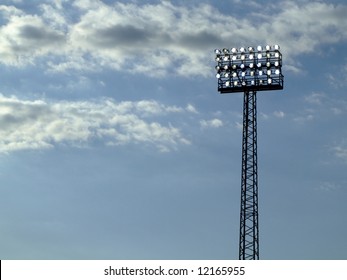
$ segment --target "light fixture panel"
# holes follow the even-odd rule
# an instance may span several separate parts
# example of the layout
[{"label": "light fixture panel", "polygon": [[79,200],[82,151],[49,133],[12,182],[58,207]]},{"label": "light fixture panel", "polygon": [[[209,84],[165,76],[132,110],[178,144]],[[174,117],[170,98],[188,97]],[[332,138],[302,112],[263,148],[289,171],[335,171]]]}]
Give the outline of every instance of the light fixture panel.
[{"label": "light fixture panel", "polygon": [[282,60],[282,56],[279,45],[270,46],[269,44],[265,46],[250,47],[232,48],[215,49],[215,52],[217,65],[215,69],[217,72],[216,76],[218,80],[218,92],[223,93],[241,92],[252,91],[277,90],[283,89]]}]

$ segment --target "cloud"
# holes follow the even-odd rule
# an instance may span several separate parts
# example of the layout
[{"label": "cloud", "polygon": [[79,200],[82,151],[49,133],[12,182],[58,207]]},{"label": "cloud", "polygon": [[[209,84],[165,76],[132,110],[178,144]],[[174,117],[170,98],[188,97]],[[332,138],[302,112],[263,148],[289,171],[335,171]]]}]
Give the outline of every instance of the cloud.
[{"label": "cloud", "polygon": [[315,115],[314,117],[313,113],[305,112],[301,116],[295,117],[293,119],[296,123],[303,124],[307,124],[305,123],[310,122],[314,120],[315,119]]},{"label": "cloud", "polygon": [[305,101],[311,104],[320,105],[322,104],[322,99],[326,98],[326,95],[324,93],[320,93],[314,92],[313,93],[305,97]]},{"label": "cloud", "polygon": [[325,118],[330,117],[332,114],[334,117],[346,114],[347,110],[347,103],[343,98],[334,96],[333,94],[328,94],[321,92],[313,92],[310,94],[305,96],[304,99],[305,102],[310,105],[310,108],[306,108],[306,112],[313,117],[310,119],[323,117]]},{"label": "cloud", "polygon": [[[262,112],[259,113],[261,114],[259,114],[262,119],[267,120],[269,119],[269,115]],[[242,127],[242,124],[241,125]]]},{"label": "cloud", "polygon": [[193,113],[198,114],[198,112],[196,108],[191,104],[189,104],[186,106],[186,110],[189,112]]},{"label": "cloud", "polygon": [[224,125],[222,120],[215,118],[214,119],[208,120],[201,120],[200,123],[201,127],[204,128],[218,128],[223,126]]},{"label": "cloud", "polygon": [[[283,1],[280,5],[268,4],[267,8],[254,12],[248,17],[242,17],[237,14],[232,15],[226,14],[207,4],[180,6],[167,1],[162,1],[156,4],[141,4],[116,2],[108,5],[101,1],[78,0],[73,2],[65,1],[43,2],[33,15],[12,6],[0,5],[0,12],[6,15],[6,19],[0,30],[2,63],[17,66],[34,63],[37,58],[51,56],[46,65],[53,71],[68,71],[74,69],[90,71],[105,67],[132,73],[140,73],[155,77],[163,77],[169,73],[187,76],[211,76],[212,50],[217,47],[224,47],[233,42],[238,45],[249,44],[279,43],[286,58],[287,70],[297,72],[301,66],[294,58],[298,55],[312,52],[323,44],[333,44],[347,39],[347,24],[344,19],[347,12],[347,6],[329,4],[321,2],[295,1]],[[248,38],[268,38],[268,42],[256,41]],[[240,4],[242,8],[249,9],[248,4]]]},{"label": "cloud", "polygon": [[342,88],[346,86],[347,84],[347,64],[346,64],[335,67],[335,69],[334,74],[328,73],[326,75],[331,86],[336,89]]},{"label": "cloud", "polygon": [[139,114],[144,115],[162,115],[170,113],[177,113],[185,111],[183,110],[185,109],[175,106],[166,106],[154,100],[140,100],[142,101],[132,102],[133,103],[128,102]]},{"label": "cloud", "polygon": [[19,9],[15,8],[17,7],[12,6],[0,5],[0,11],[4,17],[4,18],[8,18],[7,19],[13,15],[17,15],[18,16],[23,15],[23,12]]},{"label": "cloud", "polygon": [[341,159],[347,162],[347,148],[343,146],[336,146],[332,148],[334,149],[333,150],[334,154],[336,157]]},{"label": "cloud", "polygon": [[334,182],[323,182],[319,184],[317,189],[321,191],[327,192],[336,191],[340,189],[341,189],[341,185],[338,184]]},{"label": "cloud", "polygon": [[88,101],[68,101],[48,102],[44,100],[37,100],[31,101],[0,95],[0,152],[8,152],[18,150],[51,148],[58,144],[66,144],[78,146],[88,145],[91,141],[101,141],[109,145],[123,145],[133,143],[139,143],[151,145],[162,151],[169,151],[176,148],[180,145],[187,145],[191,142],[183,137],[180,129],[170,124],[163,124],[157,121],[150,121],[147,117],[153,117],[158,114],[184,113],[184,108],[166,106],[150,100],[116,102],[112,99],[104,99],[98,102]]},{"label": "cloud", "polygon": [[285,117],[285,113],[282,111],[276,111],[273,113],[275,117],[280,118],[284,118]]},{"label": "cloud", "polygon": [[19,13],[17,9],[10,9],[11,15],[8,23],[0,28],[0,39],[2,43],[0,47],[0,54],[2,58],[2,63],[18,66],[22,66],[29,63],[33,63],[34,59],[38,57],[50,54],[59,54],[61,49],[56,47],[60,45],[65,46],[65,35],[62,31],[55,30],[46,25],[41,17],[29,15],[18,15]]},{"label": "cloud", "polygon": [[241,122],[235,122],[235,126],[237,129],[242,131],[243,129],[243,123]]}]

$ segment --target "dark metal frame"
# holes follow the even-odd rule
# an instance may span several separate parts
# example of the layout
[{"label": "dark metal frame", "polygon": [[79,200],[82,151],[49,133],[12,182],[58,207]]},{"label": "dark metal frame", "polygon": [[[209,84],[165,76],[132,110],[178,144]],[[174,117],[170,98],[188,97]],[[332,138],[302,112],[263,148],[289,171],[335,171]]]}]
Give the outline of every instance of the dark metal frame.
[{"label": "dark metal frame", "polygon": [[259,259],[259,233],[258,210],[258,177],[257,154],[257,119],[256,96],[256,92],[248,92],[244,92],[243,123],[243,132],[242,155],[241,193],[240,226],[239,255],[239,260],[255,259]]}]

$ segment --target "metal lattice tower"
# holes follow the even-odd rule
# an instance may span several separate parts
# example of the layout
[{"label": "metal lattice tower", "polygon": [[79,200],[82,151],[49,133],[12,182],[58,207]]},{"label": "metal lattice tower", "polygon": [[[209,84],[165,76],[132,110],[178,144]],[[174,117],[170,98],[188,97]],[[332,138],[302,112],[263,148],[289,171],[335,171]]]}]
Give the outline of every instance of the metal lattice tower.
[{"label": "metal lattice tower", "polygon": [[216,76],[218,80],[218,91],[223,94],[226,93],[244,92],[243,123],[242,158],[241,191],[240,231],[239,244],[239,260],[259,260],[259,236],[258,203],[258,177],[257,154],[257,118],[256,91],[279,90],[283,89],[282,60],[282,56],[279,45],[272,46],[268,45],[264,47],[260,46],[256,48],[251,47],[238,49],[236,48],[219,50],[215,50],[217,66],[215,67],[217,72]]},{"label": "metal lattice tower", "polygon": [[242,152],[242,163],[241,186],[241,199],[240,222],[239,258],[240,260],[259,259],[259,234],[258,211],[258,179],[257,156],[257,123],[256,92],[244,92],[243,119],[243,129]]}]

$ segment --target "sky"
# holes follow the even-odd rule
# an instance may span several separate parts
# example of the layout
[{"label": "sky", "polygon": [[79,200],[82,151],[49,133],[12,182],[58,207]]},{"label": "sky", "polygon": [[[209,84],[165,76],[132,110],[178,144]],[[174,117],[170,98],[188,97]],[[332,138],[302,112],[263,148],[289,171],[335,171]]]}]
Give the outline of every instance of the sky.
[{"label": "sky", "polygon": [[280,44],[283,59],[284,89],[280,91],[264,91],[257,94],[258,132],[260,259],[347,259],[347,125],[347,55],[347,5],[345,1],[277,1],[203,0],[179,1],[44,0],[40,1],[2,0],[0,7],[0,259],[238,259],[241,170],[242,114],[242,93],[218,94],[215,73],[214,48]]}]

